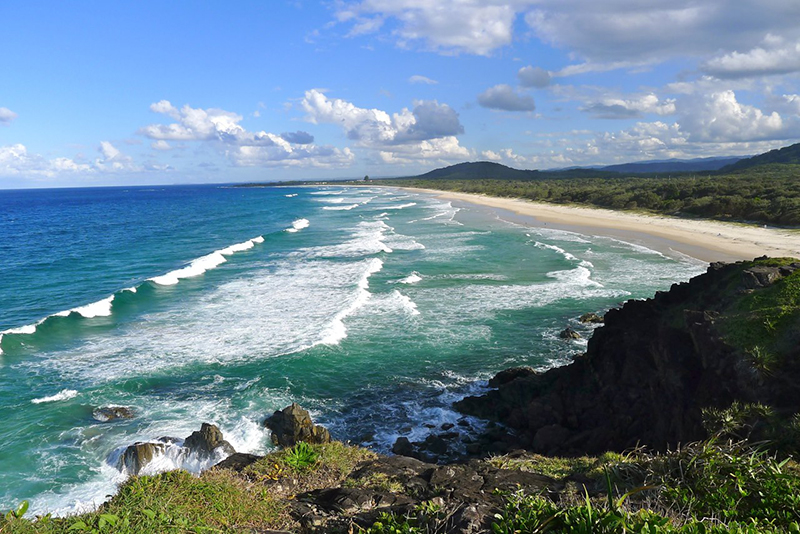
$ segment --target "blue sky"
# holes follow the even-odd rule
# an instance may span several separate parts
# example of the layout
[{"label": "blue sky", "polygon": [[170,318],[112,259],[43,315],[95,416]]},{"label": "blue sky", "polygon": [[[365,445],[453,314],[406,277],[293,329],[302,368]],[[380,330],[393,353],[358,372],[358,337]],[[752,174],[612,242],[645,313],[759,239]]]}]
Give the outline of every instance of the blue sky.
[{"label": "blue sky", "polygon": [[370,0],[223,2],[27,2],[6,0],[0,4],[2,67],[0,82],[0,188],[206,182],[407,175],[462,161],[492,160],[519,168],[549,168],[653,159],[755,154],[800,139],[800,3],[795,0],[507,0]]}]

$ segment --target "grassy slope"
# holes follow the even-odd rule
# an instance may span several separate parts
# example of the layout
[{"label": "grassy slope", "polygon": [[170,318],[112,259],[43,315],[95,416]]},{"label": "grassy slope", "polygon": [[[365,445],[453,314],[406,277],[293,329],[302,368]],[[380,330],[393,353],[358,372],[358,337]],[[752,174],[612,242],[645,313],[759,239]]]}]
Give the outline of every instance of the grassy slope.
[{"label": "grassy slope", "polygon": [[[773,457],[740,444],[710,442],[686,446],[679,451],[653,456],[640,451],[570,459],[534,455],[494,457],[488,461],[496,467],[545,474],[568,482],[567,489],[558,496],[507,494],[505,509],[493,519],[495,532],[685,532],[800,532],[800,475],[795,463],[778,463]],[[114,498],[96,512],[60,519],[44,517],[33,520],[9,518],[0,519],[0,533],[112,532],[117,533],[212,532],[256,532],[272,529],[299,530],[299,525],[289,516],[287,503],[299,493],[318,488],[370,484],[386,492],[410,493],[399,483],[377,476],[356,481],[346,478],[358,463],[376,457],[371,451],[336,443],[308,447],[303,460],[293,462],[294,449],[268,456],[239,474],[228,470],[211,470],[198,477],[182,472],[131,478]],[[406,517],[383,516],[367,532],[437,532],[440,526],[435,498],[421,503],[414,515]]]}]

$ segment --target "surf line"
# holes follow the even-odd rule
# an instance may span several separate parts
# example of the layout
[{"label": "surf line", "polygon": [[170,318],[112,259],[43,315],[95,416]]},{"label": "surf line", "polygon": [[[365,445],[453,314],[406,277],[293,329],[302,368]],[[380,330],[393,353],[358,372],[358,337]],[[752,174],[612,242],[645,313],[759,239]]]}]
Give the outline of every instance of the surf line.
[{"label": "surf line", "polygon": [[25,335],[32,335],[36,333],[38,327],[51,319],[59,317],[68,317],[75,314],[84,318],[106,317],[112,315],[112,305],[116,297],[125,292],[136,293],[138,288],[144,283],[151,282],[158,285],[175,285],[182,279],[198,276],[226,262],[226,257],[252,248],[256,245],[264,242],[264,236],[258,236],[246,241],[229,246],[193,260],[186,266],[159,276],[153,277],[138,285],[120,290],[109,296],[95,302],[58,312],[47,316],[34,323],[18,327],[0,331],[0,355],[3,354],[2,345],[3,339],[8,336]]}]

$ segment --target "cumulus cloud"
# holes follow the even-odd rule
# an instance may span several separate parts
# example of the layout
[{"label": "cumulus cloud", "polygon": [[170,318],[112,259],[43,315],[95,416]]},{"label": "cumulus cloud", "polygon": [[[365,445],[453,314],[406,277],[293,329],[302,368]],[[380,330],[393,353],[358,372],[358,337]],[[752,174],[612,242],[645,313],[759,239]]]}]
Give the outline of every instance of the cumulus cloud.
[{"label": "cumulus cloud", "polygon": [[303,131],[297,131],[295,132],[286,132],[281,134],[280,137],[286,141],[290,143],[301,145],[305,145],[310,144],[314,142],[314,136],[307,132]]},{"label": "cumulus cloud", "polygon": [[6,146],[0,146],[0,176],[47,177],[51,177],[64,172],[89,172],[93,170],[89,164],[78,163],[71,159],[62,157],[49,159],[37,154],[29,153],[25,146],[20,143]]},{"label": "cumulus cloud", "polygon": [[123,153],[111,143],[107,141],[101,141],[100,145],[98,149],[102,157],[95,160],[93,167],[95,170],[109,172],[132,172],[142,170],[139,166],[134,163],[131,157]]},{"label": "cumulus cloud", "polygon": [[363,0],[358,2],[341,2],[336,5],[336,16],[338,20],[352,25],[351,33],[360,32],[367,17],[393,18],[400,24],[392,33],[399,46],[406,47],[419,44],[424,48],[449,54],[458,53],[469,53],[488,56],[496,48],[512,43],[513,23],[519,7],[533,2],[508,2],[469,0],[454,0],[433,2],[416,0]]},{"label": "cumulus cloud", "polygon": [[800,4],[795,0],[654,0],[635,2],[629,0],[441,0],[434,2],[416,0],[344,0],[336,3],[334,8],[337,21],[351,26],[351,34],[381,31],[384,19],[394,19],[388,34],[402,47],[416,46],[446,54],[461,53],[488,55],[513,41],[515,20],[522,17],[540,40],[565,49],[592,63],[659,61],[680,55],[700,56],[715,54],[720,50],[743,50],[754,46],[769,32],[795,38],[800,37]]},{"label": "cumulus cloud", "polygon": [[531,87],[542,88],[548,86],[551,81],[551,76],[548,71],[539,67],[527,66],[520,69],[517,74],[521,85],[524,87]]},{"label": "cumulus cloud", "polygon": [[156,140],[158,141],[154,141],[151,143],[151,147],[155,150],[162,151],[167,151],[172,149],[172,147],[167,141],[163,140]]},{"label": "cumulus cloud", "polygon": [[788,131],[780,114],[776,112],[766,113],[756,107],[738,102],[734,91],[729,90],[710,94],[687,98],[681,101],[679,110],[681,127],[686,130],[693,141],[733,142],[784,139],[793,134]]},{"label": "cumulus cloud", "polygon": [[467,157],[470,153],[460,145],[456,136],[464,132],[457,113],[450,106],[434,101],[416,101],[413,110],[404,108],[398,113],[390,114],[383,110],[362,108],[345,100],[328,98],[321,90],[311,90],[306,92],[301,104],[307,115],[305,119],[314,124],[325,123],[336,124],[342,127],[348,139],[355,141],[356,145],[377,151],[383,162],[402,162],[417,159],[450,159]]},{"label": "cumulus cloud", "polygon": [[19,116],[14,112],[9,109],[4,107],[0,107],[0,125],[5,125],[9,124]]},{"label": "cumulus cloud", "polygon": [[536,160],[516,154],[511,148],[504,148],[496,151],[490,150],[481,151],[481,156],[488,160],[500,163],[500,162],[510,166],[520,168],[536,161]]},{"label": "cumulus cloud", "polygon": [[598,101],[591,102],[582,108],[582,110],[590,113],[599,118],[608,119],[624,119],[641,117],[646,114],[670,115],[676,112],[675,99],[660,100],[656,94],[649,94],[627,99],[619,98],[605,98]]},{"label": "cumulus cloud", "polygon": [[535,110],[535,104],[534,100],[531,96],[522,94],[516,91],[509,85],[501,84],[489,88],[478,96],[478,103],[483,107],[494,109],[509,111],[531,111]]},{"label": "cumulus cloud", "polygon": [[706,73],[719,78],[742,78],[800,72],[800,41],[789,43],[779,37],[769,35],[764,41],[763,45],[742,53],[736,51],[713,58],[703,64],[701,68]]},{"label": "cumulus cloud", "polygon": [[416,84],[424,84],[431,85],[438,84],[438,81],[422,75],[413,75],[408,79],[409,83]]},{"label": "cumulus cloud", "polygon": [[237,166],[291,166],[332,167],[349,165],[354,159],[352,152],[347,149],[343,150],[333,147],[312,145],[314,139],[312,135],[302,131],[286,133],[279,135],[264,131],[250,132],[239,124],[243,119],[242,115],[216,108],[201,109],[185,105],[179,109],[165,99],[150,106],[151,111],[169,116],[177,122],[167,124],[152,124],[140,129],[140,133],[155,141],[156,146],[169,141],[188,141],[211,142]]}]

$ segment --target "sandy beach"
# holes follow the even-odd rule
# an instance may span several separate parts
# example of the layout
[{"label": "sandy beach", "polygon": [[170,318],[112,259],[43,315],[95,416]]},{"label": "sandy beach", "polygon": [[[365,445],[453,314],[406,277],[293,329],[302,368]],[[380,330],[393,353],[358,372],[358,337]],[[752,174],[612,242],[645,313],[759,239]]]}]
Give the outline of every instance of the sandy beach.
[{"label": "sandy beach", "polygon": [[749,260],[764,255],[776,257],[800,257],[800,230],[789,230],[707,220],[678,218],[601,209],[540,203],[524,200],[415,188],[403,188],[417,192],[433,194],[442,199],[488,207],[500,211],[501,217],[534,226],[545,226],[594,235],[604,235],[642,244],[666,253],[674,251],[708,262],[719,261]]}]

